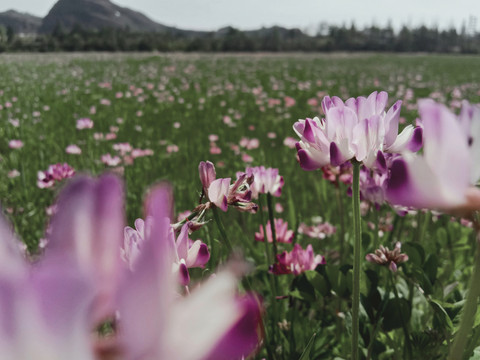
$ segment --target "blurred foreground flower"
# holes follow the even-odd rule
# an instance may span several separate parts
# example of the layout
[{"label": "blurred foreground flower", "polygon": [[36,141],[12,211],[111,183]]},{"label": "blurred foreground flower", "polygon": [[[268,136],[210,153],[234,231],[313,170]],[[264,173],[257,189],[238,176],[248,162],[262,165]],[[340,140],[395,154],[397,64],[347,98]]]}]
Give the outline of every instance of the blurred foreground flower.
[{"label": "blurred foreground flower", "polygon": [[[175,240],[174,229],[172,228],[170,234],[170,241],[173,245],[175,256],[173,268],[174,273],[178,275],[180,283],[185,286],[189,284],[190,280],[188,269],[194,267],[203,267],[208,262],[210,255],[206,244],[199,240],[193,241],[188,238],[189,229],[193,224],[187,221],[181,228],[181,230],[176,241]],[[124,245],[121,251],[122,257],[129,265],[130,269],[134,269],[138,260],[146,235],[150,233],[152,225],[152,219],[148,217],[146,222],[139,218],[135,222],[135,229],[128,226],[124,228]]]},{"label": "blurred foreground flower", "polygon": [[[58,210],[53,218],[48,235],[48,245],[43,258],[34,266],[30,266],[20,252],[20,247],[10,230],[0,217],[0,352],[2,360],[20,360],[43,359],[53,360],[134,359],[177,359],[181,360],[234,359],[246,356],[257,347],[259,341],[260,309],[258,300],[251,294],[240,296],[237,292],[237,278],[234,271],[227,269],[195,290],[191,296],[179,299],[172,271],[174,256],[170,224],[171,194],[168,186],[160,186],[152,191],[146,202],[147,216],[152,218],[151,231],[147,233],[135,267],[132,271],[121,261],[120,248],[123,238],[124,214],[122,185],[116,177],[108,175],[95,180],[85,177],[77,178],[63,190],[58,201]],[[98,338],[94,330],[108,319],[115,319],[114,334],[106,338]]]},{"label": "blurred foreground flower", "polygon": [[371,253],[366,255],[366,260],[372,263],[377,263],[375,264],[387,266],[391,271],[396,272],[399,264],[408,261],[408,255],[401,253],[401,243],[397,242],[393,250],[389,250],[389,248],[381,245],[379,249],[375,250],[375,254]]},{"label": "blurred foreground flower", "polygon": [[446,107],[431,100],[421,100],[419,104],[419,112],[424,130],[424,147],[422,156],[405,156],[394,160],[391,166],[391,173],[387,186],[387,198],[391,203],[418,208],[427,208],[463,212],[467,212],[480,209],[480,190],[475,187],[480,177],[480,107],[465,103],[459,119]]}]

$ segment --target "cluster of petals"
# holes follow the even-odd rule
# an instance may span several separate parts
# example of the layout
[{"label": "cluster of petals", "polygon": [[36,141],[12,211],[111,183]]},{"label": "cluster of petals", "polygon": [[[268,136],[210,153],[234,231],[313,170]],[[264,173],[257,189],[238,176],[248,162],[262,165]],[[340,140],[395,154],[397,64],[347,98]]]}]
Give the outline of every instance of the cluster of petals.
[{"label": "cluster of petals", "polygon": [[401,243],[397,242],[393,250],[389,250],[389,248],[381,245],[379,249],[375,250],[375,253],[371,253],[366,255],[366,260],[372,263],[380,265],[387,266],[392,272],[396,272],[398,268],[398,264],[408,261],[408,255],[401,253]]},{"label": "cluster of petals", "polygon": [[346,185],[351,185],[353,180],[353,168],[350,162],[345,163],[338,166],[326,165],[321,168],[322,173],[322,177],[331,183],[338,187],[340,182]]},{"label": "cluster of petals", "polygon": [[76,127],[78,130],[89,129],[93,128],[94,124],[92,120],[89,118],[79,118],[76,123]]},{"label": "cluster of petals", "polygon": [[[274,219],[275,230],[276,236],[276,241],[282,243],[291,243],[293,239],[294,235],[293,231],[288,229],[288,223],[279,218],[280,219]],[[261,224],[259,231],[255,233],[255,240],[261,242],[265,241],[265,237],[264,230]],[[268,221],[266,227],[267,241],[271,244],[273,241],[272,231],[271,228],[270,221]]]},{"label": "cluster of petals", "polygon": [[253,176],[253,183],[251,184],[252,198],[257,199],[260,193],[265,194],[269,193],[273,196],[277,197],[281,196],[283,185],[284,187],[284,181],[283,176],[279,176],[279,170],[276,168],[265,168],[263,165],[258,167],[247,167],[245,172],[249,177]]},{"label": "cluster of petals", "polygon": [[327,222],[315,224],[310,226],[304,223],[299,224],[298,233],[310,237],[310,238],[323,239],[336,233],[336,227]]},{"label": "cluster of petals", "polygon": [[418,107],[421,121],[424,131],[424,142],[422,155],[404,155],[393,160],[390,169],[390,175],[387,185],[386,194],[387,198],[391,203],[405,206],[463,212],[467,212],[480,209],[480,190],[475,187],[480,177],[480,106],[464,103],[461,112],[458,117],[446,107],[431,100],[419,100]]},{"label": "cluster of petals", "polygon": [[21,140],[15,139],[9,141],[8,145],[10,149],[18,149],[23,147],[24,145],[24,144]]},{"label": "cluster of petals", "polygon": [[321,103],[326,118],[319,118],[300,120],[292,126],[300,139],[296,146],[301,167],[305,170],[315,170],[327,165],[338,166],[351,159],[355,159],[371,168],[375,166],[379,152],[400,153],[407,150],[416,151],[421,147],[422,139],[422,129],[418,127],[408,126],[398,135],[398,129],[401,105],[401,101],[397,101],[389,110],[385,111],[388,99],[387,92],[374,92],[367,97],[350,98],[344,102],[339,98],[326,96]]},{"label": "cluster of petals", "polygon": [[58,182],[64,179],[70,178],[75,175],[75,170],[66,163],[60,163],[50,165],[46,171],[39,171],[37,174],[37,186],[40,188],[49,188],[54,186]]},{"label": "cluster of petals", "polygon": [[209,202],[206,207],[214,205],[223,211],[227,211],[228,206],[233,206],[239,210],[255,213],[259,207],[255,203],[251,202],[252,196],[252,192],[250,186],[254,180],[253,176],[249,176],[245,173],[237,174],[238,176],[235,182],[231,185],[231,178],[216,178],[215,166],[210,161],[202,162],[199,165],[199,175],[202,183],[204,195],[208,198]]},{"label": "cluster of petals", "polygon": [[293,250],[290,252],[285,251],[282,253],[277,255],[277,262],[273,265],[272,265],[270,270],[275,274],[279,275],[284,274],[291,274],[298,275],[309,270],[315,270],[316,266],[326,264],[326,260],[324,256],[314,254],[312,245],[310,243],[304,250],[299,244],[295,244]]},{"label": "cluster of petals", "polygon": [[[147,232],[135,266],[132,270],[122,261],[119,250],[124,238],[123,186],[116,177],[108,175],[96,180],[85,177],[74,179],[62,192],[58,201],[58,210],[52,219],[48,236],[48,244],[43,257],[32,267],[19,250],[18,242],[8,226],[0,218],[0,352],[5,360],[49,359],[54,360],[159,359],[195,360],[240,358],[248,355],[258,346],[259,338],[260,313],[258,300],[251,294],[240,296],[237,292],[237,277],[235,272],[228,268],[207,281],[186,297],[179,297],[171,268],[174,257],[171,241],[170,211],[173,207],[171,191],[167,185],[161,185],[150,192],[146,202],[147,216],[152,218],[151,230]],[[105,320],[115,318],[116,322],[114,335],[100,339],[95,329]]]},{"label": "cluster of petals", "polygon": [[375,205],[378,208],[386,201],[385,196],[388,174],[386,171],[380,171],[372,170],[364,166],[361,167],[359,179],[360,183],[360,194],[361,200],[370,202],[370,203]]},{"label": "cluster of petals", "polygon": [[[179,283],[185,286],[189,284],[190,280],[188,269],[196,267],[204,267],[210,258],[210,254],[207,245],[200,240],[193,241],[187,237],[192,223],[187,221],[181,228],[181,230],[176,240],[173,227],[171,230],[169,238],[174,254],[173,269],[173,273],[179,277]],[[135,220],[135,229],[128,226],[124,228],[124,244],[121,250],[122,259],[129,265],[130,269],[134,269],[139,258],[146,236],[150,233],[152,226],[152,218],[147,218],[146,221],[140,218]]]}]

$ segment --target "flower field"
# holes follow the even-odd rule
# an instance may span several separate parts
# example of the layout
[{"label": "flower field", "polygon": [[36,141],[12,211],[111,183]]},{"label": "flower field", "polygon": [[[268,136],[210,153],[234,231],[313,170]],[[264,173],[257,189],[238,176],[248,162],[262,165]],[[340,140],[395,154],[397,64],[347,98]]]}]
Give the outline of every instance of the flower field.
[{"label": "flower field", "polygon": [[480,313],[476,312],[480,295],[479,196],[476,186],[480,176],[480,63],[474,56],[379,55],[375,54],[252,54],[246,55],[156,54],[12,54],[0,56],[0,201],[5,221],[0,220],[0,352],[10,359],[207,359],[480,359]]}]

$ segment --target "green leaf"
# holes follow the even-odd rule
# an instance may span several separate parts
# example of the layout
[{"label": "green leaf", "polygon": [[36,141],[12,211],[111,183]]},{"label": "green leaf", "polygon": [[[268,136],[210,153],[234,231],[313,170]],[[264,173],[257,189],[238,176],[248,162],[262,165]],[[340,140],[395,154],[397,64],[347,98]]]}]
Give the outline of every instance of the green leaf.
[{"label": "green leaf", "polygon": [[434,311],[434,328],[441,327],[449,331],[450,333],[454,329],[452,321],[447,313],[440,303],[434,300],[430,300],[430,304],[432,307]]},{"label": "green leaf", "polygon": [[406,299],[400,298],[395,298],[388,300],[383,317],[383,327],[385,331],[390,331],[401,327],[409,322],[411,315],[411,308],[409,303]]},{"label": "green leaf", "polygon": [[300,360],[310,360],[311,358],[310,354],[313,346],[316,335],[314,332],[308,343],[306,347],[302,353],[299,359]]},{"label": "green leaf", "polygon": [[432,285],[435,283],[437,275],[438,265],[438,257],[434,254],[430,254],[424,264],[423,268],[425,273],[429,280]]},{"label": "green leaf", "polygon": [[425,251],[422,246],[418,243],[411,242],[407,242],[402,244],[402,252],[406,253],[409,257],[409,263],[412,263],[418,266],[422,266],[425,260]]}]

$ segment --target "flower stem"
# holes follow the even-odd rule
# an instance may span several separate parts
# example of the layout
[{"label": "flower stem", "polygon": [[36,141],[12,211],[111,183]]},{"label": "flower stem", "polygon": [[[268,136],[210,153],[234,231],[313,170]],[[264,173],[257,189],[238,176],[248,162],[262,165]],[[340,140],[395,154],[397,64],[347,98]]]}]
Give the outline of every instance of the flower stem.
[{"label": "flower stem", "polygon": [[[273,199],[271,194],[267,192],[267,202],[269,218],[270,222],[270,226],[272,234],[273,254],[273,258],[276,259],[277,257],[278,252],[277,247],[277,242],[275,226],[274,220],[273,205]],[[265,240],[267,240],[266,237],[266,233],[265,236]]]},{"label": "flower stem", "polygon": [[213,216],[219,230],[221,236],[224,243],[227,247],[229,253],[232,253],[233,249],[231,243],[228,238],[226,231],[218,213],[218,209],[216,207],[212,207]]},{"label": "flower stem", "polygon": [[360,292],[360,272],[361,250],[361,227],[360,202],[359,181],[360,163],[354,160],[353,163],[353,191],[352,195],[353,213],[354,237],[354,251],[353,274],[353,288],[352,311],[352,360],[359,360],[359,314]]},{"label": "flower stem", "polygon": [[454,340],[453,345],[450,349],[448,360],[459,360],[463,359],[463,354],[474,322],[477,309],[477,305],[480,294],[480,231],[477,229],[476,250],[474,261],[474,267],[472,276],[470,280],[470,285],[466,301],[460,323],[460,326]]}]

